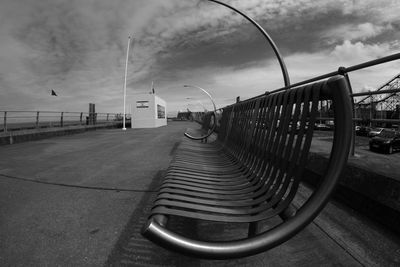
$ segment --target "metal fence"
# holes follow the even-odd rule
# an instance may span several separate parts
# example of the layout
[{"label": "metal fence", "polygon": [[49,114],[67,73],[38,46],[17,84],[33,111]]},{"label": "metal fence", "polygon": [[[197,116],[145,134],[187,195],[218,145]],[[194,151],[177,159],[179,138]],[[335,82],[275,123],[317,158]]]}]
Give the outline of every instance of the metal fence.
[{"label": "metal fence", "polygon": [[114,113],[97,113],[91,114],[87,112],[67,112],[45,111],[0,111],[0,116],[3,118],[0,122],[0,132],[5,133],[12,131],[35,129],[58,127],[63,127],[85,125],[110,124],[122,121],[122,115]]}]

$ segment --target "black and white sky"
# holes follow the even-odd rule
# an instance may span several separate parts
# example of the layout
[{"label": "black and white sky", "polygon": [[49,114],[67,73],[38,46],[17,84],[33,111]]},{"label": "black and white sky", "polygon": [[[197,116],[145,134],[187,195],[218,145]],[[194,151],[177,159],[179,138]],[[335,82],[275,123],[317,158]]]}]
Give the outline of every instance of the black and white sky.
[{"label": "black and white sky", "polygon": [[[195,109],[207,104],[204,97],[193,89],[183,88],[184,83],[200,86],[212,93],[218,107],[232,103],[237,95],[245,99],[284,85],[278,62],[269,46],[257,30],[243,18],[222,6],[202,0],[0,0],[0,110],[33,110],[86,111],[89,103],[96,103],[96,110],[100,112],[122,112],[123,96],[123,83],[128,36],[132,34],[128,70],[128,106],[131,97],[139,93],[149,92],[153,81],[158,95],[167,101],[170,114],[180,109]],[[298,81],[335,70],[340,66],[348,66],[395,53],[400,52],[400,2],[396,0],[239,0],[224,1],[251,16],[265,28],[274,40],[284,58],[292,82]],[[350,74],[355,91],[372,90],[400,72],[400,62],[395,62]],[[58,93],[57,98],[50,95],[52,89]]]}]

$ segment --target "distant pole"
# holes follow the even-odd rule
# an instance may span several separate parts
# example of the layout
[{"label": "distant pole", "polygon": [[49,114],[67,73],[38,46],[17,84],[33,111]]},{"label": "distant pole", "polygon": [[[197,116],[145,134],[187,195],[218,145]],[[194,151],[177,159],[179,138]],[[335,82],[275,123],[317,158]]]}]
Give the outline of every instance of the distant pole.
[{"label": "distant pole", "polygon": [[126,112],[126,91],[127,75],[128,61],[129,55],[129,51],[131,38],[129,35],[128,40],[128,42],[126,58],[125,74],[124,83],[124,91],[123,102],[124,100],[123,107],[123,126],[122,130],[126,130],[125,120]]},{"label": "distant pole", "polygon": [[[369,126],[372,127],[372,106],[373,102],[372,93],[370,96],[370,105],[369,120]],[[369,92],[371,92],[370,90]]]}]

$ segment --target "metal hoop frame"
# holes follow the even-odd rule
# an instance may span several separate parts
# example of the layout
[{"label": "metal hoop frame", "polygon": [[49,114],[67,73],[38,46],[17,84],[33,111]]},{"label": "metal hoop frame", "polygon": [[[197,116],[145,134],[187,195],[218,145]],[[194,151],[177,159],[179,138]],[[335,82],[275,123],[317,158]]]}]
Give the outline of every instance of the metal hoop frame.
[{"label": "metal hoop frame", "polygon": [[[283,77],[284,82],[284,86],[286,87],[290,86],[290,80],[288,72],[282,56],[281,55],[276,45],[264,28],[260,25],[253,19],[241,11],[227,4],[217,0],[208,0],[208,1],[216,3],[226,7],[234,11],[239,14],[245,18],[257,28],[266,39],[272,48],[279,62]],[[214,122],[212,129],[206,135],[199,137],[194,137],[186,132],[183,134],[190,139],[195,140],[201,140],[205,139],[211,135],[214,131],[216,126]],[[212,102],[214,107],[214,118],[216,118],[216,107],[212,97],[206,90],[200,87],[196,86],[184,85],[184,87],[192,87],[197,88],[201,90],[208,95]]]},{"label": "metal hoop frame", "polygon": [[[208,138],[214,131],[216,127],[216,124],[215,121],[211,129],[204,135],[200,137],[195,137],[185,132],[184,135],[190,139],[195,140],[202,140]],[[215,119],[216,117],[216,106],[214,101],[211,95],[204,89],[200,87],[192,85],[184,85],[184,87],[191,87],[196,88],[204,92],[210,99],[213,105],[214,110],[213,111],[213,115]]]},{"label": "metal hoop frame", "polygon": [[279,62],[281,69],[284,81],[285,87],[290,86],[290,80],[288,72],[282,56],[281,55],[276,45],[272,39],[263,27],[260,25],[253,19],[241,11],[227,4],[217,0],[206,0],[208,1],[216,3],[224,6],[234,11],[244,17],[258,29],[266,39],[271,46]]}]

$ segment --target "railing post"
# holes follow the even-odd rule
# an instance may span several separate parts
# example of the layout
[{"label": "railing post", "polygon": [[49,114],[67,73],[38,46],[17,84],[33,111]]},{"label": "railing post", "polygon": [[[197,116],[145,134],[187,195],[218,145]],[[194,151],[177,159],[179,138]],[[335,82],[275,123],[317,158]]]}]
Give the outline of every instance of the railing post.
[{"label": "railing post", "polygon": [[[370,94],[370,108],[369,112],[370,110],[369,115],[369,125],[372,129],[372,111],[373,101],[372,94]],[[370,90],[369,92],[371,92]]]},{"label": "railing post", "polygon": [[80,114],[80,123],[82,126],[83,113],[82,111]]},{"label": "railing post", "polygon": [[353,117],[352,124],[351,147],[350,152],[351,156],[355,156],[355,136],[356,138],[355,132],[355,128],[356,124],[354,119],[355,117],[355,104],[354,99],[352,86],[350,80],[347,69],[344,67],[339,67],[338,70],[338,74],[342,75],[346,80],[348,86],[349,92],[351,96],[352,112],[352,119]]},{"label": "railing post", "polygon": [[[351,147],[351,151],[350,149],[351,156],[355,156],[355,138],[356,140],[355,128],[356,124],[354,119],[352,121],[352,134]],[[353,91],[349,76],[347,72],[342,76],[344,76],[348,84],[350,92],[350,94],[353,94]],[[355,103],[353,95],[351,98],[352,99],[351,104],[352,102],[352,118],[356,118],[355,117]]]},{"label": "railing post", "polygon": [[7,131],[7,111],[4,111],[4,123],[3,125],[4,133],[8,132]]},{"label": "railing post", "polygon": [[36,128],[39,128],[39,113],[41,112],[37,111],[36,120]]},{"label": "railing post", "polygon": [[318,123],[321,123],[322,113],[323,104],[323,100],[320,100],[319,103],[320,104],[319,113],[320,121],[319,119]]},{"label": "railing post", "polygon": [[63,122],[64,112],[61,112],[61,116],[60,127],[63,127],[64,122],[63,124]]}]

